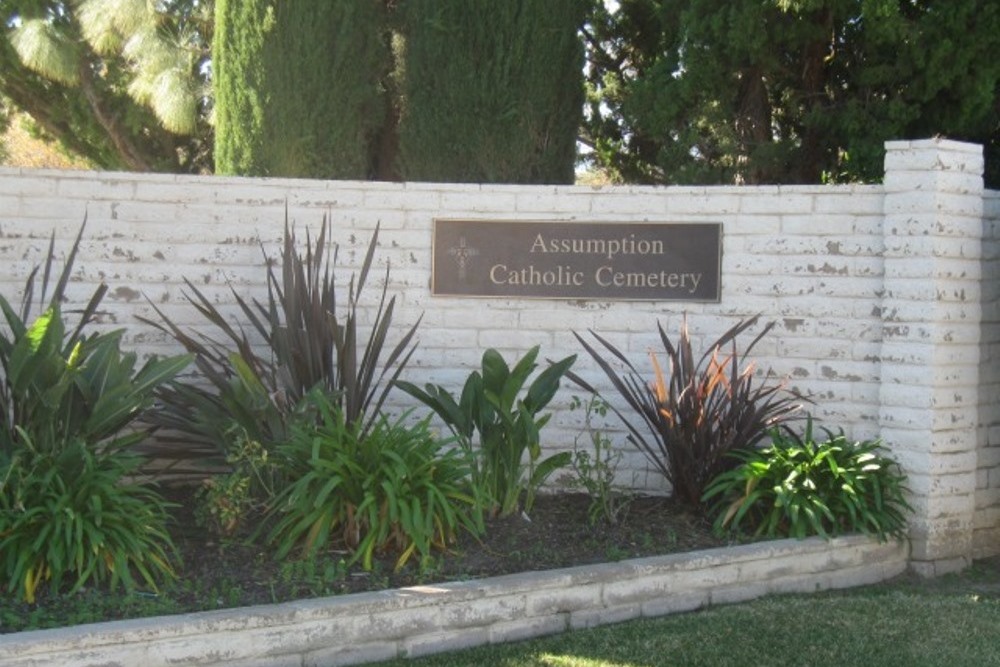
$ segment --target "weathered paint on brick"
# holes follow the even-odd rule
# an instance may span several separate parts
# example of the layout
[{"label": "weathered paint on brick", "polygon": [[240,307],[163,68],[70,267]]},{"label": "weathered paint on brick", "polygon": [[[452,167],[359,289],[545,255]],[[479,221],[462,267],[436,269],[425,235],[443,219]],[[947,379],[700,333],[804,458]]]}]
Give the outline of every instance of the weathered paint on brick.
[{"label": "weathered paint on brick", "polygon": [[[89,222],[69,296],[82,302],[102,279],[111,287],[98,327],[125,328],[125,341],[145,355],[175,352],[168,338],[135,320],[153,315],[148,298],[194,332],[212,332],[185,303],[184,279],[189,279],[215,303],[233,313],[231,289],[244,297],[264,295],[263,253],[276,256],[287,214],[302,236],[329,215],[340,251],[338,277],[344,284],[359,265],[375,225],[381,225],[377,275],[390,263],[389,291],[398,297],[398,331],[424,316],[408,379],[454,384],[456,392],[487,346],[514,358],[538,343],[547,359],[583,352],[570,333],[593,329],[616,344],[647,373],[647,349],[657,347],[656,323],[675,338],[685,312],[698,345],[703,347],[738,320],[759,313],[780,326],[755,349],[754,360],[816,399],[812,412],[851,437],[879,437],[899,451],[914,478],[917,506],[925,508],[945,490],[954,490],[966,525],[979,535],[990,535],[1000,480],[1000,463],[983,449],[1000,449],[1000,240],[1000,194],[982,189],[982,149],[950,140],[889,142],[884,185],[653,188],[344,182],[0,169],[0,285],[12,300],[31,266],[41,259],[54,229],[64,252],[86,214]],[[576,220],[721,222],[724,228],[722,298],[717,305],[580,301],[470,300],[429,296],[431,228],[434,217]],[[552,451],[570,450],[583,425],[560,396],[546,446]],[[664,492],[665,484],[642,458],[630,451],[619,477],[648,492]],[[1000,551],[1000,543],[979,537],[954,541],[980,556]],[[583,354],[574,369],[604,390],[610,389],[598,368]],[[974,462],[977,482],[971,491],[952,474]],[[932,518],[920,516],[921,535],[934,533]],[[413,405],[398,393],[389,402],[394,410]],[[362,317],[371,319],[375,298],[363,305]]]}]

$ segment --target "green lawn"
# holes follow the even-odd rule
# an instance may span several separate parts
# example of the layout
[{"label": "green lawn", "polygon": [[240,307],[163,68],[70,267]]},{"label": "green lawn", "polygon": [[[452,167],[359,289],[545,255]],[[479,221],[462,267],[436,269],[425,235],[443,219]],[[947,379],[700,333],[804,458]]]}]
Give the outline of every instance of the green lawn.
[{"label": "green lawn", "polygon": [[977,565],[963,573],[927,582],[909,578],[886,585],[806,596],[783,596],[656,619],[636,621],[584,631],[578,631],[521,643],[486,647],[416,660],[400,660],[381,664],[402,667],[529,667],[590,667],[745,666],[790,667],[827,666],[972,667],[1000,665],[1000,567]]}]

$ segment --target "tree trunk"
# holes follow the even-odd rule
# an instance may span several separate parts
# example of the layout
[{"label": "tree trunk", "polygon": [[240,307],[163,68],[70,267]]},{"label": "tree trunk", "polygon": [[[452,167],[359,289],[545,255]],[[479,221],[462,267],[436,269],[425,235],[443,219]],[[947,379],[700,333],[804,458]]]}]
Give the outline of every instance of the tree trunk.
[{"label": "tree trunk", "polygon": [[[827,37],[815,39],[806,45],[803,59],[802,90],[805,97],[806,115],[813,116],[826,104],[826,62],[833,47],[833,15],[831,10],[824,9],[813,14],[816,24],[822,27],[822,32]],[[788,180],[800,183],[817,183],[821,181],[823,168],[827,161],[824,151],[823,130],[814,123],[807,122],[803,124],[801,156],[797,162],[798,167]]]},{"label": "tree trunk", "polygon": [[744,70],[741,74],[738,96],[738,113],[735,124],[739,144],[738,159],[744,163],[737,167],[737,175],[745,184],[757,184],[775,181],[775,175],[759,159],[755,159],[754,154],[759,147],[773,142],[771,109],[767,86],[762,73],[758,68],[752,67]]}]

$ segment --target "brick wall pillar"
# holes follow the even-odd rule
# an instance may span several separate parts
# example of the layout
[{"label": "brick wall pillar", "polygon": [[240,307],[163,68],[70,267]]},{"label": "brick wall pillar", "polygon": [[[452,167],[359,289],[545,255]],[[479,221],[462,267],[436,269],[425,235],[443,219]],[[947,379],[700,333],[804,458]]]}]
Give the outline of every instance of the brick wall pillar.
[{"label": "brick wall pillar", "polygon": [[920,574],[934,575],[963,568],[971,561],[976,481],[979,341],[981,313],[979,285],[983,203],[983,154],[980,146],[940,139],[888,142],[885,162],[884,239],[884,291],[881,310],[883,324],[879,423],[881,436],[908,474],[914,512],[910,523],[911,565]]}]

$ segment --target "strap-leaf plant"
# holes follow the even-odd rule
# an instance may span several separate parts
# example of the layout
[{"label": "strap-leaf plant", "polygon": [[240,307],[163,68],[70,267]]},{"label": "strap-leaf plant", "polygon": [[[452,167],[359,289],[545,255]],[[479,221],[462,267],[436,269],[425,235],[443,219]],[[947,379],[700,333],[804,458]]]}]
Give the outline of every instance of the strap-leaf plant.
[{"label": "strap-leaf plant", "polygon": [[333,542],[345,546],[351,553],[350,562],[359,561],[365,569],[372,570],[376,553],[389,549],[398,552],[397,571],[416,555],[422,571],[433,562],[433,551],[446,549],[461,530],[476,535],[483,533],[482,514],[474,494],[470,493],[471,461],[465,452],[431,432],[428,418],[410,425],[407,412],[392,422],[383,416],[362,436],[360,423],[348,423],[340,406],[327,394],[315,390],[306,397],[306,409],[315,412],[316,419],[300,420],[293,424],[291,438],[280,448],[293,479],[277,496],[271,512],[275,519],[268,536],[280,560],[296,550],[309,559]]},{"label": "strap-leaf plant", "polygon": [[803,436],[773,430],[769,446],[759,449],[739,449],[731,453],[738,466],[718,476],[706,489],[704,500],[713,502],[714,526],[718,532],[753,532],[755,536],[803,538],[810,535],[830,537],[852,532],[871,533],[882,539],[905,537],[907,516],[912,509],[907,502],[906,477],[879,440],[849,442],[842,430],[835,433],[823,427],[824,438],[814,438],[813,422],[810,417]]},{"label": "strap-leaf plant", "polygon": [[[268,292],[266,301],[245,298],[230,288],[240,316],[234,320],[226,316],[208,296],[187,280],[186,298],[218,335],[185,330],[151,302],[161,321],[144,320],[175,338],[194,356],[199,373],[208,384],[196,382],[175,383],[162,392],[163,406],[155,417],[157,423],[184,434],[185,447],[176,456],[211,453],[217,458],[224,456],[236,429],[241,437],[262,443],[269,450],[287,438],[292,418],[305,396],[316,387],[336,398],[348,423],[362,422],[362,433],[373,425],[392,385],[416,348],[413,340],[420,320],[409,327],[392,347],[388,347],[395,308],[395,297],[388,298],[388,263],[371,327],[361,330],[362,296],[373,264],[380,229],[374,231],[359,272],[351,277],[346,288],[335,280],[338,246],[329,240],[330,222],[324,217],[315,243],[307,231],[304,255],[294,232],[286,220],[280,263],[273,260],[263,247]],[[204,446],[201,450],[192,449],[191,440]]]}]

